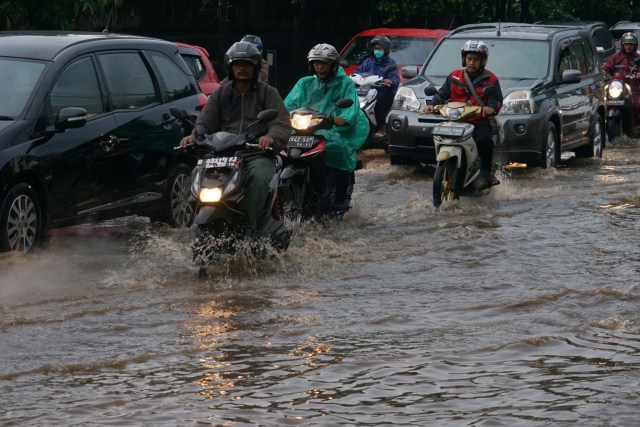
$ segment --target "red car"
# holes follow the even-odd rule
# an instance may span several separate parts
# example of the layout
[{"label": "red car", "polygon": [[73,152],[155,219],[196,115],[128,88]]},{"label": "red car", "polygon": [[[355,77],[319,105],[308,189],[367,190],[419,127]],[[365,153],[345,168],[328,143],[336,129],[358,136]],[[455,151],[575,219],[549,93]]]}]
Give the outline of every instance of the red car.
[{"label": "red car", "polygon": [[202,92],[207,96],[220,86],[219,79],[213,65],[210,60],[207,50],[201,46],[191,45],[179,42],[174,42],[179,48],[179,52],[191,70],[197,81]]},{"label": "red car", "polygon": [[421,67],[428,55],[439,40],[450,31],[439,29],[399,28],[376,28],[362,31],[351,39],[340,52],[341,60],[347,74],[354,73],[357,68],[371,53],[370,41],[374,36],[381,35],[386,36],[390,39],[392,46],[390,56],[397,62],[399,71],[403,66],[411,65]]}]

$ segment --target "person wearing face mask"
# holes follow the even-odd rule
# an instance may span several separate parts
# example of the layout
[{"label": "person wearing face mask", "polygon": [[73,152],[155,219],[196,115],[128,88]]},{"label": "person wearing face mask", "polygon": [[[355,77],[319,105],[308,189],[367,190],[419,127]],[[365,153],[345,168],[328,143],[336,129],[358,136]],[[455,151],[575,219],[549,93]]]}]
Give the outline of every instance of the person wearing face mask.
[{"label": "person wearing face mask", "polygon": [[382,76],[383,80],[384,86],[377,88],[376,104],[375,109],[376,121],[379,125],[374,137],[379,138],[386,136],[386,119],[392,105],[394,97],[398,89],[400,79],[397,67],[396,61],[389,56],[391,46],[391,42],[389,38],[385,36],[376,36],[371,39],[370,44],[373,53],[357,68],[356,73],[363,74],[365,73]]}]

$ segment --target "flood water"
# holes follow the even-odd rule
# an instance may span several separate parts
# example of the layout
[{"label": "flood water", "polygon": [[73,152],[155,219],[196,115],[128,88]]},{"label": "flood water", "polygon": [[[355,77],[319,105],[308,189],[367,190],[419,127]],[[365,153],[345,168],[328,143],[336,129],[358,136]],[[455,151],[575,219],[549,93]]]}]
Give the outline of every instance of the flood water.
[{"label": "flood water", "polygon": [[352,211],[339,223],[294,225],[293,243],[287,253],[258,264],[240,255],[210,269],[207,279],[198,279],[189,254],[193,230],[173,230],[150,225],[141,217],[55,231],[45,249],[30,255],[0,254],[0,425],[207,425],[230,426],[637,426],[640,404],[640,143],[631,139],[605,151],[603,160],[567,160],[557,170],[523,169],[501,173],[502,182],[488,197],[460,199],[434,210],[431,197],[432,171],[423,168],[390,166],[383,151],[364,152],[365,169],[358,171]]}]

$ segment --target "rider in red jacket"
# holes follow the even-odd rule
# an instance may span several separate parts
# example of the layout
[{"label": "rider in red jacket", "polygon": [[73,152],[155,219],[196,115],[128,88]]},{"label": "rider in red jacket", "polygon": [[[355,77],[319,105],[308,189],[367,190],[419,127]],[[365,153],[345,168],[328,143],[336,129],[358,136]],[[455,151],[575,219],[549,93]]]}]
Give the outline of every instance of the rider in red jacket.
[{"label": "rider in red jacket", "polygon": [[629,115],[623,121],[624,130],[630,137],[636,123],[640,122],[640,79],[636,78],[624,79],[631,74],[631,69],[635,66],[634,61],[640,58],[640,54],[637,52],[638,46],[638,37],[632,32],[627,32],[620,38],[621,49],[610,57],[603,66],[604,73],[609,77],[614,77],[619,78],[629,85],[631,89],[631,101],[633,105],[632,109],[635,114],[628,112]]},{"label": "rider in red jacket", "polygon": [[[463,45],[461,53],[463,68],[452,72],[424,110],[425,113],[431,113],[435,105],[441,104],[447,101],[467,103],[469,105],[482,105],[471,92],[463,75],[467,73],[474,89],[484,105],[482,116],[470,117],[467,121],[475,126],[473,136],[477,146],[481,164],[481,170],[490,185],[496,185],[500,183],[491,172],[493,148],[493,130],[489,121],[489,117],[498,114],[502,104],[503,98],[498,79],[496,75],[485,68],[488,58],[488,48],[483,41],[469,40]],[[485,86],[496,86],[497,92],[489,98],[483,94]]]}]

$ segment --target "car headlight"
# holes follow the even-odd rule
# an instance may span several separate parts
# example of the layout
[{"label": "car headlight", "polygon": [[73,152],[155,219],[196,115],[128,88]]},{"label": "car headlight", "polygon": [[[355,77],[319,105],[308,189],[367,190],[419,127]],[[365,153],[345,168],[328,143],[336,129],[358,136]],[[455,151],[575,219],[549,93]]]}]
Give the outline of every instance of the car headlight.
[{"label": "car headlight", "polygon": [[608,98],[613,99],[619,98],[622,94],[624,90],[623,83],[619,81],[618,81],[613,80],[608,86],[607,90]]},{"label": "car headlight", "polygon": [[515,91],[506,96],[503,101],[503,105],[500,111],[500,114],[530,114],[535,112],[535,106],[533,101],[531,98],[531,92],[527,90],[523,90],[519,91]]},{"label": "car headlight", "polygon": [[420,107],[420,101],[415,94],[415,92],[411,88],[404,86],[400,86],[394,98],[392,109],[411,111],[419,111]]}]

